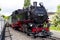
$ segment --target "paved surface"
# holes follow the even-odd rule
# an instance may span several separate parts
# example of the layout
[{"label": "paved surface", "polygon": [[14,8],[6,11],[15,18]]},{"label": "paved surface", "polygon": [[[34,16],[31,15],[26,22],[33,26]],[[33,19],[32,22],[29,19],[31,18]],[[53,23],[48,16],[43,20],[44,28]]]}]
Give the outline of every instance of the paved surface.
[{"label": "paved surface", "polygon": [[[41,37],[35,38],[30,37],[32,36],[27,36],[26,34],[12,29],[13,28],[7,27],[6,30],[5,37],[6,35],[5,40],[60,40],[60,38],[55,37],[47,38],[39,38]],[[59,36],[57,35],[55,34],[55,36]]]},{"label": "paved surface", "polygon": [[59,38],[60,38],[60,30],[59,32],[57,31],[52,30],[51,32],[54,34],[52,36]]}]

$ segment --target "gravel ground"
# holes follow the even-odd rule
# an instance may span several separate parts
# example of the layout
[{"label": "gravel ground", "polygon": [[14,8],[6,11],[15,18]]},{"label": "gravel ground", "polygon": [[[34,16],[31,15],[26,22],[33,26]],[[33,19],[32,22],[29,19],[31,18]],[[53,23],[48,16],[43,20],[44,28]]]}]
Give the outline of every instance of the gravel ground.
[{"label": "gravel ground", "polygon": [[[55,37],[47,38],[39,38],[41,37],[35,38],[30,37],[32,36],[27,36],[26,34],[12,29],[13,28],[7,27],[6,30],[5,37],[6,35],[5,40],[60,40],[60,38]],[[54,34],[55,35],[56,37],[56,34]],[[59,35],[57,35],[57,36],[58,36]]]}]

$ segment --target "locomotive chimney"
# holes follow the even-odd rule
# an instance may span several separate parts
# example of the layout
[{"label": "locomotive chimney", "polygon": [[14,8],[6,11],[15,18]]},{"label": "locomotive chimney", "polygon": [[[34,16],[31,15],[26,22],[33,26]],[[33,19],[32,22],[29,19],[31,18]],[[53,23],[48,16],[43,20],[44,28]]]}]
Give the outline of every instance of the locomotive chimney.
[{"label": "locomotive chimney", "polygon": [[37,6],[37,2],[33,2],[33,6],[37,7],[35,6]]}]

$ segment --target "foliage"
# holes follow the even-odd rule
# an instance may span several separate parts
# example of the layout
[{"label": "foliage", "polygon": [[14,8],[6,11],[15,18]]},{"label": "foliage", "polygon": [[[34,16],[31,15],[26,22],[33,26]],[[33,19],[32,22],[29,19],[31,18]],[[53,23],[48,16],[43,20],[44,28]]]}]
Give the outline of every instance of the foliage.
[{"label": "foliage", "polygon": [[30,4],[30,0],[24,0],[24,8],[27,8]]},{"label": "foliage", "polygon": [[56,27],[53,25],[49,28],[52,30],[60,31],[60,27]]},{"label": "foliage", "polygon": [[3,20],[7,20],[11,17],[9,16],[7,16],[3,15],[1,16],[5,19]]},{"label": "foliage", "polygon": [[[27,8],[30,4],[30,0],[24,0],[24,8]],[[22,19],[23,17],[23,16],[18,14],[17,16],[16,14],[16,17]],[[18,13],[17,10],[16,13]]]},{"label": "foliage", "polygon": [[[55,27],[60,27],[59,23],[60,24],[60,5],[57,6],[57,12],[55,13],[54,17],[52,17],[52,23],[54,24]],[[53,19],[54,18],[54,19]]]},{"label": "foliage", "polygon": [[1,12],[1,7],[0,10]]}]

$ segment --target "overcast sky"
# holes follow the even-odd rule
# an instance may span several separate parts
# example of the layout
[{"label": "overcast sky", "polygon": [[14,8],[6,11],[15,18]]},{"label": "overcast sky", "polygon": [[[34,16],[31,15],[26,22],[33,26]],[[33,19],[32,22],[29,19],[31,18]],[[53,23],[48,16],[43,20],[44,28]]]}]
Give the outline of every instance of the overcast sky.
[{"label": "overcast sky", "polygon": [[[24,0],[0,0],[0,7],[2,10],[1,9],[0,14],[3,14],[8,16],[12,14],[13,11],[18,9],[22,9],[24,2]],[[31,4],[35,1],[37,1],[39,4],[39,2],[43,2],[44,5],[47,10],[47,11],[51,12],[55,12],[57,8],[57,4],[58,6],[60,4],[60,0],[31,0]]]}]

